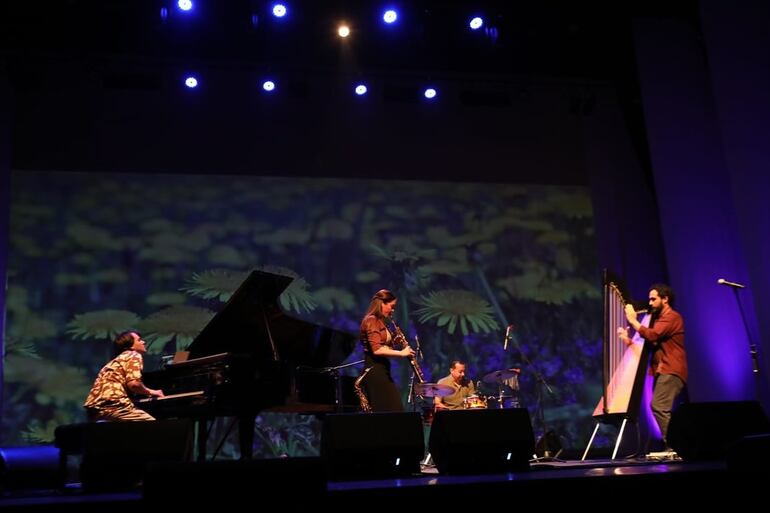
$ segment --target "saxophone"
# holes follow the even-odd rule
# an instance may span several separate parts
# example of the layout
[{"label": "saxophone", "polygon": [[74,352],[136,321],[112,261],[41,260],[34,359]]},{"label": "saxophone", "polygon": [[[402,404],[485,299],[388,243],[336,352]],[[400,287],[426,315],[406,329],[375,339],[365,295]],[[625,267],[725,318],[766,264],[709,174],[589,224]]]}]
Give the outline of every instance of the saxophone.
[{"label": "saxophone", "polygon": [[[391,321],[394,333],[392,333],[394,347],[403,348],[409,345],[409,344],[405,336],[397,324],[391,318]],[[424,383],[425,379],[422,371],[417,361],[415,356],[410,356],[409,360],[415,375],[418,383]]]},{"label": "saxophone", "polygon": [[360,408],[363,413],[371,413],[372,410],[369,402],[364,392],[361,387],[361,383],[366,376],[372,369],[374,367],[367,367],[362,373],[354,382],[354,389],[359,399],[360,404]]}]

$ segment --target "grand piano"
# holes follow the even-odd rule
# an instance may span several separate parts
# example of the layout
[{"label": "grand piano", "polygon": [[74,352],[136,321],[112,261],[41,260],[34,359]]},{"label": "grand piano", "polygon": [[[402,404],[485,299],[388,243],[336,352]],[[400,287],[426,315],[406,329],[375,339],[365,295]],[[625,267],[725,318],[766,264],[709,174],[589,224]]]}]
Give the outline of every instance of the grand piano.
[{"label": "grand piano", "polygon": [[181,417],[192,418],[198,422],[198,459],[205,459],[210,422],[216,417],[232,417],[238,420],[241,458],[252,458],[255,416],[262,411],[273,411],[315,414],[355,409],[357,401],[353,388],[354,377],[340,375],[339,368],[353,351],[357,336],[291,317],[279,307],[278,298],[294,278],[254,270],[190,345],[188,359],[169,364],[164,369],[144,373],[143,380],[147,387],[163,389],[166,398],[141,400],[137,405],[158,418]]}]

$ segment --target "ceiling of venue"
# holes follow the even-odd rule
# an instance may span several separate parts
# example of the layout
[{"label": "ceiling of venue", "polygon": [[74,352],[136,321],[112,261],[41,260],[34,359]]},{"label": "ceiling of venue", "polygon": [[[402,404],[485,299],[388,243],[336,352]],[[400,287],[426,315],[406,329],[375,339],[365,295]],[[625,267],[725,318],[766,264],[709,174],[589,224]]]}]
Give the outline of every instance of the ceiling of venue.
[{"label": "ceiling of venue", "polygon": [[[0,6],[0,43],[5,51],[28,56],[37,54],[78,58],[95,58],[113,55],[240,64],[268,63],[277,66],[339,67],[430,72],[482,73],[608,79],[622,71],[633,58],[630,27],[635,16],[661,16],[696,20],[695,1],[670,2],[633,0],[628,2],[559,2],[551,0],[528,2],[507,0],[453,1],[418,0],[404,1],[287,1],[288,14],[280,20],[269,14],[274,2],[250,0],[195,0],[193,10],[183,14],[172,0],[45,0],[41,2],[9,1]],[[388,5],[397,8],[399,17],[393,25],[382,23],[382,9]],[[351,26],[351,36],[343,41],[335,33],[338,22],[345,21]],[[475,15],[483,16],[486,24],[478,31],[468,30],[468,20]]]}]

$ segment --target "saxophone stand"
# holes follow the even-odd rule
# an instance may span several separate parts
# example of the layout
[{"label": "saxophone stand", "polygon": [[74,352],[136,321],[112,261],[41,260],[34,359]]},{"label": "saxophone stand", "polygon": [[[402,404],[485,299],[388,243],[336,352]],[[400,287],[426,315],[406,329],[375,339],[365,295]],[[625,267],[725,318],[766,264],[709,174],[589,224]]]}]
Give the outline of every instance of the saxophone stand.
[{"label": "saxophone stand", "polygon": [[342,384],[340,377],[340,370],[349,367],[363,363],[366,361],[362,359],[354,362],[332,367],[327,367],[320,369],[319,373],[328,373],[332,375],[334,381],[335,391],[335,412],[340,413],[344,411]]}]

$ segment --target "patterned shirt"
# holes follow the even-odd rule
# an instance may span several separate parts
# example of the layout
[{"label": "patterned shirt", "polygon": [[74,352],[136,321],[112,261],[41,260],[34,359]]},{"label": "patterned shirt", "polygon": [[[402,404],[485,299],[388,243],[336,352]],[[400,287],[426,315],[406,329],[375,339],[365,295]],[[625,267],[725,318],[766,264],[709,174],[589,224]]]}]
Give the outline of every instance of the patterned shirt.
[{"label": "patterned shirt", "polygon": [[135,406],[129,396],[127,384],[132,381],[141,380],[143,365],[142,355],[138,351],[126,350],[108,363],[101,369],[84,404],[85,407],[100,410],[133,410]]}]

